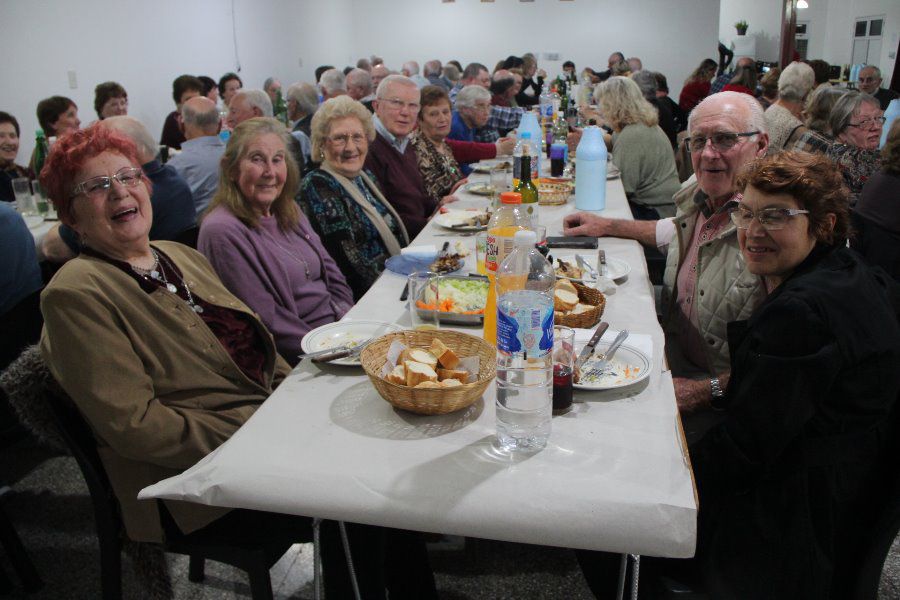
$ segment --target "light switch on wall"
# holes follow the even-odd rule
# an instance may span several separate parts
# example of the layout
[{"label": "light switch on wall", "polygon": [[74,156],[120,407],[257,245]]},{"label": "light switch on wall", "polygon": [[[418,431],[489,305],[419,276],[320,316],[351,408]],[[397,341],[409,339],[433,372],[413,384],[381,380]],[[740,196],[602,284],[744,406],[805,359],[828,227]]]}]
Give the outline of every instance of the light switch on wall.
[{"label": "light switch on wall", "polygon": [[68,83],[70,89],[77,89],[77,78],[75,70],[70,70],[67,72],[68,76]]}]

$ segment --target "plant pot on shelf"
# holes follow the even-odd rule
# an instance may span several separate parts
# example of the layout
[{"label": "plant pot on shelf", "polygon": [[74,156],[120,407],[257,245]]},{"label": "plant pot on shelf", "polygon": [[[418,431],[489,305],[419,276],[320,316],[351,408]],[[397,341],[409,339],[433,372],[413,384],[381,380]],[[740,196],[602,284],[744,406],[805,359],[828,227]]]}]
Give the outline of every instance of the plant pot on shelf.
[{"label": "plant pot on shelf", "polygon": [[742,36],[746,35],[747,31],[747,28],[736,28],[737,34],[737,35]]}]

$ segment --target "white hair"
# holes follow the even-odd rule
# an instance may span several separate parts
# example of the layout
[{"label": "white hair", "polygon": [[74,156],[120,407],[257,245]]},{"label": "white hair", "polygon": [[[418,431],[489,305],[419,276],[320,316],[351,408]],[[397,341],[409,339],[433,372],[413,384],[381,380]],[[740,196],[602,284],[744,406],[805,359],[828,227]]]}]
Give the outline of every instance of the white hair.
[{"label": "white hair", "polygon": [[815,85],[815,77],[813,69],[808,64],[800,62],[792,62],[781,73],[778,80],[778,94],[780,99],[795,102],[801,102],[805,98]]},{"label": "white hair", "polygon": [[143,163],[149,162],[155,158],[159,149],[157,144],[154,138],[143,124],[135,118],[130,116],[122,115],[107,118],[101,121],[104,126],[121,132],[134,142],[139,154],[139,159]]},{"label": "white hair", "polygon": [[303,82],[291,84],[286,93],[286,100],[293,100],[297,103],[299,111],[305,115],[310,115],[315,113],[318,108],[318,95],[315,86],[309,83]]},{"label": "white hair", "polygon": [[346,74],[345,82],[348,88],[352,86],[357,87],[361,87],[365,91],[365,95],[371,93],[372,83],[372,78],[370,72],[360,68],[355,68]]},{"label": "white hair", "polygon": [[274,112],[271,100],[267,93],[262,90],[254,89],[241,89],[232,99],[233,103],[234,98],[241,97],[245,98],[250,107],[259,109],[262,117],[273,117]]},{"label": "white hair", "polygon": [[478,100],[483,100],[490,101],[491,95],[489,91],[478,85],[469,85],[462,88],[456,96],[456,108],[473,108]]},{"label": "white hair", "polygon": [[402,71],[407,71],[411,75],[415,75],[419,73],[419,64],[415,61],[406,61],[402,66]]},{"label": "white hair", "polygon": [[442,71],[442,66],[440,60],[431,60],[426,62],[423,69],[423,73],[426,77],[429,76],[440,76]]},{"label": "white hair", "polygon": [[391,74],[382,79],[377,88],[376,95],[377,99],[383,99],[388,94],[388,88],[394,85],[410,86],[418,89],[416,83],[406,76],[397,74]]},{"label": "white hair", "polygon": [[339,69],[329,69],[322,74],[320,78],[319,85],[325,94],[331,96],[339,92],[346,92],[346,82],[344,74]]},{"label": "white hair", "polygon": [[741,105],[749,112],[750,117],[742,127],[744,131],[758,131],[761,133],[767,133],[767,129],[764,111],[758,101],[753,97],[745,93],[730,91],[724,91],[709,96],[699,103],[690,113],[688,124],[688,129],[689,135],[693,128],[696,115],[702,112],[704,108],[714,104],[723,103],[732,103]]}]

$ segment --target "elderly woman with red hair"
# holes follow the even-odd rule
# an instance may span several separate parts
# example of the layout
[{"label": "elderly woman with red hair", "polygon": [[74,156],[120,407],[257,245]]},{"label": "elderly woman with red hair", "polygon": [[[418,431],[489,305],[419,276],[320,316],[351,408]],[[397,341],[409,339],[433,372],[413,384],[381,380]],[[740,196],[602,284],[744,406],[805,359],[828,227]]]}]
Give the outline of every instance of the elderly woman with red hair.
[{"label": "elderly woman with red hair", "polygon": [[[56,202],[60,219],[78,233],[85,247],[81,255],[65,264],[42,293],[41,308],[45,321],[40,350],[53,375],[90,424],[97,439],[99,452],[119,502],[127,534],[134,541],[154,541],[185,536],[200,540],[225,539],[235,542],[299,542],[311,519],[239,509],[231,510],[180,502],[137,501],[141,488],[186,470],[228,439],[248,419],[289,372],[288,364],[277,354],[271,335],[256,315],[224,286],[202,254],[174,242],[149,242],[151,220],[150,183],[142,172],[134,143],[116,130],[94,126],[63,136],[54,147],[41,174],[41,181]],[[326,559],[326,587],[333,597],[347,597],[350,588],[342,575],[327,576],[335,561]],[[368,544],[384,530],[352,526],[350,540],[366,545],[366,557],[378,557]],[[336,532],[323,535],[323,551],[328,557],[341,547]]]}]

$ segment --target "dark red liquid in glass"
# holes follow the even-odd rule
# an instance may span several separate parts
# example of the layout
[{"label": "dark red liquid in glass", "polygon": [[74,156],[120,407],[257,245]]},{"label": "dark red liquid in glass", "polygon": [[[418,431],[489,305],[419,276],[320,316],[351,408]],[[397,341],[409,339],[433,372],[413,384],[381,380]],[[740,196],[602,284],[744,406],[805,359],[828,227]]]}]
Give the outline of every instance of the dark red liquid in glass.
[{"label": "dark red liquid in glass", "polygon": [[553,384],[553,409],[554,413],[568,410],[571,406],[573,399],[573,376],[572,369],[566,365],[554,365]]}]

